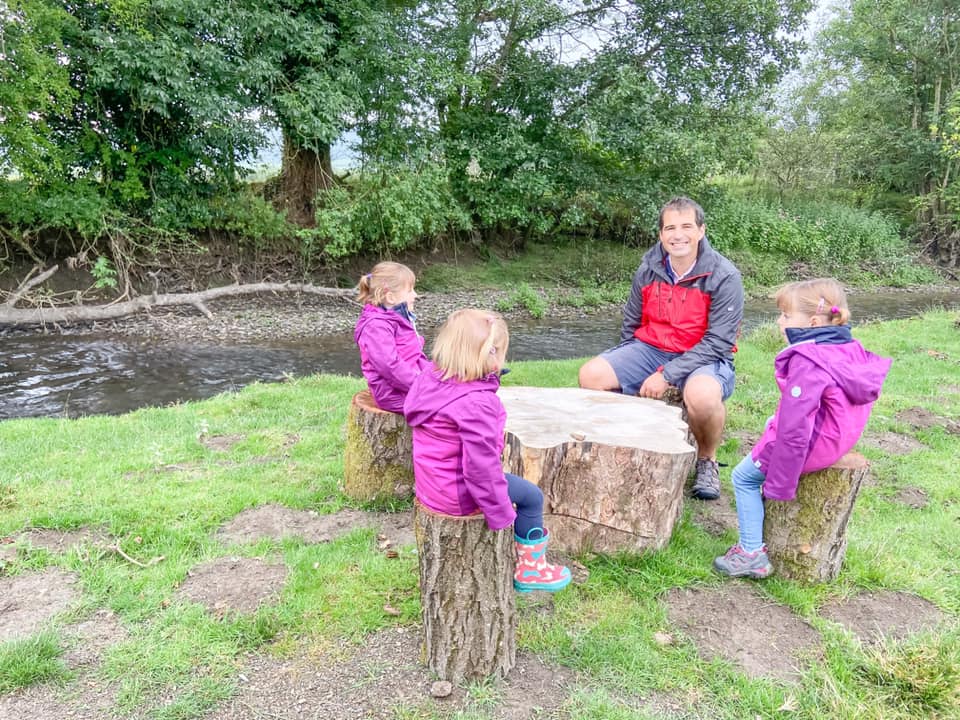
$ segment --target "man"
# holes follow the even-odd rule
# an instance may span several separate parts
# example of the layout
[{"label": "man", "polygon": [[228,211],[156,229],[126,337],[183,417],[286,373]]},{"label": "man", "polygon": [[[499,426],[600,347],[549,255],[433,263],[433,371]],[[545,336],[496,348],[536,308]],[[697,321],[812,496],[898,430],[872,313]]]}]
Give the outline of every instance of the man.
[{"label": "man", "polygon": [[699,446],[693,496],[707,500],[717,499],[721,490],[716,456],[725,422],[725,400],[732,394],[735,381],[733,354],[743,312],[744,297],[741,275],[732,263],[711,247],[706,237],[703,209],[687,197],[676,197],[664,205],[659,216],[659,243],[646,252],[634,277],[630,297],[625,305],[620,344],[585,363],[579,370],[579,385],[585,389],[620,390],[625,394],[659,399],[670,385],[682,389],[688,424]]}]

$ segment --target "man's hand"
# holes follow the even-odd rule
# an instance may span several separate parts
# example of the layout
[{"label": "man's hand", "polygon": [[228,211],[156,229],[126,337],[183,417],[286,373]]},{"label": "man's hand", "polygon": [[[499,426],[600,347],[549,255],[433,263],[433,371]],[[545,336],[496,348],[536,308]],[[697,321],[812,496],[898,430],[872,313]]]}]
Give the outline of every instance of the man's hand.
[{"label": "man's hand", "polygon": [[648,398],[652,398],[657,399],[661,398],[664,393],[670,385],[665,379],[662,371],[657,371],[648,377],[641,386],[638,392],[638,396]]}]

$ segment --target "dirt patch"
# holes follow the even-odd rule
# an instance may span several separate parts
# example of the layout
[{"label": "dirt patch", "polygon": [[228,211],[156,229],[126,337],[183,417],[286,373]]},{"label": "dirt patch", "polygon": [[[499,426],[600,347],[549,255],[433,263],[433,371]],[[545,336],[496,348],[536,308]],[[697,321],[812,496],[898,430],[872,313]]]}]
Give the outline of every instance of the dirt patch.
[{"label": "dirt patch", "polygon": [[758,591],[745,582],[727,582],[717,587],[671,590],[666,597],[669,619],[692,639],[702,657],[707,660],[722,658],[738,666],[750,677],[794,681],[798,679],[800,663],[806,658],[821,652],[821,642],[819,634],[787,608],[761,596]]},{"label": "dirt patch", "polygon": [[10,577],[0,578],[0,642],[22,639],[28,637],[40,629],[42,625],[56,615],[66,610],[79,598],[73,587],[75,580],[73,575],[54,568],[49,568],[39,572],[32,572]]},{"label": "dirt patch", "polygon": [[875,433],[866,433],[860,441],[866,446],[877,449],[892,455],[903,455],[919,450],[926,449],[926,445],[909,436],[890,431]]},{"label": "dirt patch", "polygon": [[107,648],[128,638],[128,633],[111,610],[101,609],[91,618],[67,627],[65,633],[69,647],[62,658],[69,669],[74,669],[93,666],[100,663],[103,653]]},{"label": "dirt patch", "polygon": [[828,603],[822,607],[819,614],[823,617],[841,624],[865,643],[875,643],[883,637],[901,639],[915,633],[934,628],[945,620],[944,614],[932,603],[915,595],[900,592],[887,591],[862,593],[850,598]]},{"label": "dirt patch", "polygon": [[738,520],[735,507],[726,498],[722,496],[715,501],[703,501],[693,500],[692,513],[693,522],[711,535],[718,537],[725,535],[730,530],[738,530]]},{"label": "dirt patch", "polygon": [[519,720],[534,717],[549,717],[566,701],[574,675],[571,670],[544,665],[537,657],[526,653],[518,653],[517,664],[506,680],[484,688],[482,701],[458,686],[449,697],[434,699],[429,692],[434,678],[420,662],[420,628],[401,628],[386,629],[366,638],[361,646],[342,641],[334,648],[319,655],[301,653],[288,660],[255,655],[240,673],[238,693],[214,711],[206,720],[251,720],[265,718],[317,717],[327,720],[352,720],[356,718],[396,718],[401,710],[410,716],[448,717],[467,708],[483,707],[484,716],[501,720]]},{"label": "dirt patch", "polygon": [[412,512],[389,513],[349,510],[323,515],[313,511],[297,510],[274,504],[269,504],[243,511],[217,531],[217,537],[224,543],[252,543],[264,538],[279,540],[290,537],[297,537],[309,543],[327,542],[361,527],[377,529],[383,537],[379,543],[385,547],[398,547],[414,544]]},{"label": "dirt patch", "polygon": [[960,421],[945,418],[921,407],[912,407],[899,412],[896,416],[897,420],[911,426],[916,429],[925,429],[938,426],[943,427],[946,432],[953,434],[960,434]]},{"label": "dirt patch", "polygon": [[914,509],[921,509],[925,507],[929,504],[929,498],[925,490],[921,488],[912,486],[907,486],[900,489],[894,497],[895,501]]},{"label": "dirt patch", "polygon": [[25,542],[35,548],[41,548],[53,554],[65,554],[75,547],[79,547],[87,545],[104,548],[111,544],[107,534],[102,531],[86,528],[82,528],[75,530],[67,531],[55,529],[32,529],[23,533],[18,537],[18,541]]},{"label": "dirt patch", "polygon": [[181,584],[177,592],[178,597],[202,604],[219,617],[230,611],[245,614],[255,612],[259,606],[268,602],[280,593],[287,577],[287,568],[281,563],[269,563],[259,558],[246,558],[228,557],[215,560],[195,567]]},{"label": "dirt patch", "polygon": [[228,435],[216,435],[212,436],[206,435],[202,435],[199,439],[200,443],[209,449],[219,452],[226,452],[246,437],[242,434],[230,434]]},{"label": "dirt patch", "polygon": [[115,717],[111,711],[114,704],[117,688],[113,683],[105,683],[101,681],[86,681],[81,679],[64,687],[54,686],[48,684],[24,688],[7,695],[0,695],[0,718],[39,720],[99,720]]},{"label": "dirt patch", "polygon": [[757,443],[761,436],[758,432],[747,430],[738,430],[736,431],[731,431],[725,434],[727,439],[732,439],[738,441],[738,450],[741,455],[745,455],[747,451],[752,449]]}]

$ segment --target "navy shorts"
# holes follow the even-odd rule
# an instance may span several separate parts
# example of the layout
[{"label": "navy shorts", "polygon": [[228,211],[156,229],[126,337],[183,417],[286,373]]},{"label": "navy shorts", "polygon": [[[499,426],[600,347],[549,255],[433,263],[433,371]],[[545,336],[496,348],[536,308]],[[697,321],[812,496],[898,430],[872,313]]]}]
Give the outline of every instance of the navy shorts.
[{"label": "navy shorts", "polygon": [[[620,384],[622,393],[628,395],[636,395],[644,381],[661,366],[665,365],[682,354],[660,350],[638,339],[630,339],[600,354],[612,367]],[[688,379],[698,375],[710,375],[721,385],[722,399],[726,400],[733,393],[735,382],[734,366],[730,360],[721,359],[698,368],[677,384],[681,390]]]}]

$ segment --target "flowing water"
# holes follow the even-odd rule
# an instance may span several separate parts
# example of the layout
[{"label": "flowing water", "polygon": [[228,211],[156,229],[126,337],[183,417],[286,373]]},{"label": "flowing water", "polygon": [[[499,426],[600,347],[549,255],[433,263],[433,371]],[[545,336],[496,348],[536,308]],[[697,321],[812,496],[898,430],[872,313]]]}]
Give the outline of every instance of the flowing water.
[{"label": "flowing water", "polygon": [[[225,391],[235,390],[256,381],[270,382],[322,372],[359,375],[359,360],[350,332],[299,342],[274,342],[255,344],[173,344],[106,336],[22,336],[0,340],[0,418],[118,414],[142,407],[206,398]],[[572,358],[591,356],[615,343],[619,333],[619,315],[571,320],[511,322],[511,360]],[[960,290],[939,290],[914,292],[897,291],[857,294],[850,298],[851,311],[857,320],[904,318],[934,307],[960,308]],[[748,301],[744,321],[744,330],[774,319],[776,313],[771,300]]]}]

